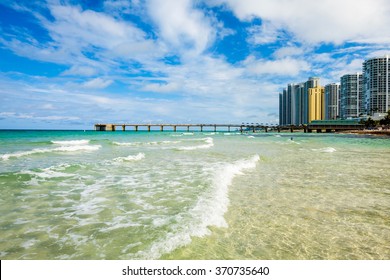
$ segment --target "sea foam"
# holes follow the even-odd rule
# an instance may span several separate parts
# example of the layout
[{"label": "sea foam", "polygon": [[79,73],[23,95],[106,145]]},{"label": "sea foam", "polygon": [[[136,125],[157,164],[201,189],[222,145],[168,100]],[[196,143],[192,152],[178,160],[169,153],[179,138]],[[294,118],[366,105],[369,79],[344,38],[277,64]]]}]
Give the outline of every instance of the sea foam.
[{"label": "sea foam", "polygon": [[113,144],[119,146],[146,146],[163,145],[176,144],[182,142],[180,141],[163,141],[141,142],[118,142],[114,141]]},{"label": "sea foam", "polygon": [[114,162],[122,162],[133,161],[137,161],[141,160],[145,158],[145,154],[143,153],[139,153],[136,155],[130,155],[126,157],[118,157],[113,159]]},{"label": "sea foam", "polygon": [[[169,232],[164,239],[158,241],[153,244],[148,251],[139,252],[136,257],[147,259],[156,259],[164,254],[172,251],[179,247],[190,243],[193,236],[200,237],[210,234],[209,226],[226,227],[228,226],[224,218],[226,212],[229,204],[228,189],[235,177],[242,174],[247,170],[254,169],[260,159],[259,155],[255,155],[248,159],[244,159],[228,164],[219,167],[214,175],[211,185],[210,191],[200,197],[194,207],[189,210],[190,216],[189,220],[182,221],[174,228],[173,232]],[[180,216],[179,220],[183,220]]]},{"label": "sea foam", "polygon": [[202,149],[206,149],[210,148],[214,146],[214,143],[213,138],[209,137],[205,138],[199,139],[197,139],[205,142],[205,144],[193,146],[186,146],[178,147],[179,150],[193,150]]},{"label": "sea foam", "polygon": [[68,152],[89,151],[95,151],[100,149],[102,145],[72,145],[68,146],[62,146],[55,148],[45,148],[35,149],[27,151],[23,151],[5,154],[1,155],[0,158],[3,160],[8,160],[11,158],[17,158],[31,155],[38,154],[56,152]]},{"label": "sea foam", "polygon": [[80,140],[75,140],[59,141],[51,141],[51,143],[61,145],[70,146],[77,145],[75,146],[81,145],[85,145],[89,144],[90,140],[87,140],[84,139]]}]

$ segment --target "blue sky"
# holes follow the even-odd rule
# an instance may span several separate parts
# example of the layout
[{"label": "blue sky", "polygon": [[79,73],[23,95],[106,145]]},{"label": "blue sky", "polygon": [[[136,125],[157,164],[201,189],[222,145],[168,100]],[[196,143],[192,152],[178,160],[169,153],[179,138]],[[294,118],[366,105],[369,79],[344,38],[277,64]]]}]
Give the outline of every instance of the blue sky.
[{"label": "blue sky", "polygon": [[305,81],[309,76],[320,76],[322,85],[338,81],[343,74],[361,72],[362,62],[368,58],[390,53],[390,0],[325,0],[321,1],[299,0],[128,0],[74,1],[70,0],[24,1],[0,0],[0,129],[15,128],[92,129],[94,123],[226,123],[259,122],[278,123],[278,93],[289,83]]}]

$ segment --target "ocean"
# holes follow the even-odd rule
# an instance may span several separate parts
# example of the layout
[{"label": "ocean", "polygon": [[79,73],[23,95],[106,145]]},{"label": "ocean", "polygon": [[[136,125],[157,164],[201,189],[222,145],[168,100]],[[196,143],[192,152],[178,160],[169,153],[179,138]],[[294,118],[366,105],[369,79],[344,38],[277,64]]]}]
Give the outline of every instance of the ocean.
[{"label": "ocean", "polygon": [[16,131],[0,131],[0,259],[9,259],[186,259],[219,260],[244,259],[390,259],[390,138],[346,134],[286,133],[188,132],[169,132],[123,131],[109,132],[85,131]]}]

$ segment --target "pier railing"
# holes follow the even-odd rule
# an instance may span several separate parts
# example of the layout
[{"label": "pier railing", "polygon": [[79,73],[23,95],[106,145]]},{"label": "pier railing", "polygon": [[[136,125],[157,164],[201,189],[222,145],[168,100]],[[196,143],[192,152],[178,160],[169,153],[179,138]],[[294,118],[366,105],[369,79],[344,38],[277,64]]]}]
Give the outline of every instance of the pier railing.
[{"label": "pier railing", "polygon": [[139,131],[140,127],[143,127],[147,129],[147,131],[151,131],[153,127],[157,127],[160,131],[164,131],[167,127],[171,127],[175,133],[179,128],[183,128],[188,131],[192,128],[198,128],[202,133],[205,128],[211,128],[215,133],[218,129],[225,128],[229,133],[233,128],[242,132],[245,130],[249,130],[254,132],[258,130],[263,130],[267,131],[272,127],[267,125],[247,124],[95,124],[95,130],[100,131],[116,131],[119,126],[119,130],[126,131],[126,127],[132,127],[134,131]]},{"label": "pier railing", "polygon": [[157,127],[159,131],[164,131],[167,127],[171,127],[171,131],[176,132],[180,127],[187,131],[191,131],[191,128],[197,128],[197,131],[203,132],[205,128],[209,128],[209,130],[216,132],[220,129],[223,128],[229,132],[233,129],[242,132],[246,131],[257,132],[259,131],[264,132],[275,131],[279,132],[284,131],[292,132],[296,131],[307,132],[329,132],[351,130],[359,130],[364,129],[364,125],[356,124],[331,124],[327,123],[321,124],[297,125],[286,125],[278,126],[280,125],[246,124],[114,124],[95,124],[95,131],[116,131],[119,126],[119,130],[126,131],[126,128],[133,128],[133,131],[139,131],[141,127],[145,128],[149,133],[152,129]]}]

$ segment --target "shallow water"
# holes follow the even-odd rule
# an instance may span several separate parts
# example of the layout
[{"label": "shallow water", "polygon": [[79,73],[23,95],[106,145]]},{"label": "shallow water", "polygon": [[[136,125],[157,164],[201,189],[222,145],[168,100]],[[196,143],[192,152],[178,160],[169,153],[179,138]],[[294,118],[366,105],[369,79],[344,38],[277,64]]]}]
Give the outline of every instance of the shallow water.
[{"label": "shallow water", "polygon": [[390,161],[390,138],[328,134],[264,134],[244,135],[233,133],[113,132],[51,131],[0,131],[0,213],[2,217],[0,224],[0,255],[2,259],[268,259],[390,259],[390,177],[388,168]]}]

